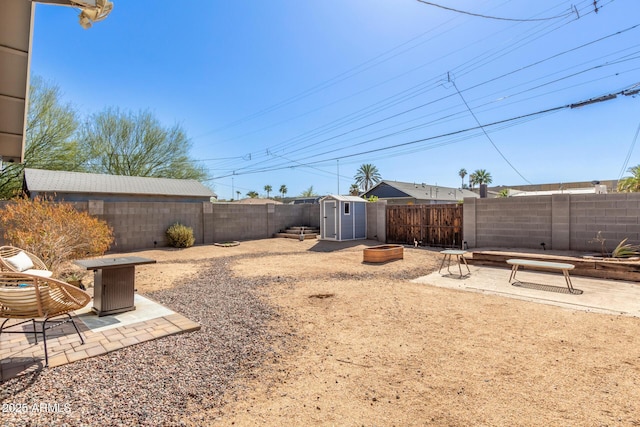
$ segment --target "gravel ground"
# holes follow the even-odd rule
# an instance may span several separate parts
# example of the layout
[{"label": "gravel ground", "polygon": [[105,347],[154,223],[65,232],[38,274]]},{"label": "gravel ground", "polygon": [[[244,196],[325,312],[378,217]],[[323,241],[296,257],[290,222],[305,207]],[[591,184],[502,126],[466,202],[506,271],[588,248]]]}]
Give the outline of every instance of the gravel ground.
[{"label": "gravel ground", "polygon": [[269,329],[269,322],[277,318],[277,313],[259,299],[259,288],[269,281],[285,280],[278,277],[242,279],[231,276],[228,268],[229,258],[219,258],[202,262],[200,272],[183,286],[151,293],[146,295],[201,324],[203,328],[198,332],[176,335],[140,344],[101,356],[59,367],[48,369],[8,381],[0,385],[0,399],[3,404],[49,404],[52,412],[2,413],[3,426],[186,426],[185,419],[194,420],[193,410],[211,410],[222,406],[225,400],[233,397],[239,375],[250,375],[249,367],[256,366],[268,356],[277,357],[270,344],[284,340],[285,336],[276,337]]}]

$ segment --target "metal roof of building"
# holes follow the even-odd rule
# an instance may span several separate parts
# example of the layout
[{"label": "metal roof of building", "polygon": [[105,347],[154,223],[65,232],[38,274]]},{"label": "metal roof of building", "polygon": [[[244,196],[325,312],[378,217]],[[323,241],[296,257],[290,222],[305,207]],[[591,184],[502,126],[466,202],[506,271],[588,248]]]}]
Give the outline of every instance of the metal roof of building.
[{"label": "metal roof of building", "polygon": [[25,181],[28,191],[45,193],[94,193],[181,196],[216,197],[215,193],[201,183],[194,180],[142,177],[84,173],[64,171],[54,171],[26,168],[25,173]]},{"label": "metal roof of building", "polygon": [[368,201],[362,198],[363,197],[356,196],[346,195],[348,196],[342,195],[329,195],[324,197],[320,200],[328,199],[326,198],[331,198],[339,201],[352,202],[366,202]]}]

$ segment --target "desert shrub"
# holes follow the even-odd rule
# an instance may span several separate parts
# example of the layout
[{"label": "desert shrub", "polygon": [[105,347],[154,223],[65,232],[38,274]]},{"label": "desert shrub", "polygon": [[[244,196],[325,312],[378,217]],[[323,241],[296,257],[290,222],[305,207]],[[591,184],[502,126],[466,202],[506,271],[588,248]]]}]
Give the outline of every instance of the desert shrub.
[{"label": "desert shrub", "polygon": [[87,213],[76,210],[74,206],[68,203],[57,202],[49,198],[36,197],[32,200],[22,198],[8,204],[2,209],[0,217],[0,225],[4,231],[4,238],[7,244],[18,247],[33,253],[40,258],[51,271],[57,272],[61,265],[72,260],[86,257],[103,255],[109,248],[113,240],[113,232],[106,222],[91,216]]},{"label": "desert shrub", "polygon": [[175,223],[168,228],[166,232],[167,240],[169,245],[173,247],[180,248],[184,248],[191,247],[195,243],[195,239],[193,233],[193,229],[184,225],[177,223]]}]

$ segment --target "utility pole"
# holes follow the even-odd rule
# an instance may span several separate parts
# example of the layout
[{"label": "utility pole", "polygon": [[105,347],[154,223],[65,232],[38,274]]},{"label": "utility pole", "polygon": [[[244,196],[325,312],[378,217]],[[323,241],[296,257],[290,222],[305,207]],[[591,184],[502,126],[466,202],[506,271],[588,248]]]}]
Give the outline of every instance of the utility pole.
[{"label": "utility pole", "polygon": [[339,163],[339,159],[337,159],[337,194],[339,197],[340,193],[340,180]]}]

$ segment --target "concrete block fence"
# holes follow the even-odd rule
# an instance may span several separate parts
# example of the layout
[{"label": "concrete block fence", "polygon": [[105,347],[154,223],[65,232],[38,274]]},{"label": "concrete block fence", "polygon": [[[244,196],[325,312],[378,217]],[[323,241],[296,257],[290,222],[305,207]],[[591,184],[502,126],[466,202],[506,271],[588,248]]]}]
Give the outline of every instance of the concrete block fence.
[{"label": "concrete block fence", "polygon": [[[599,231],[606,240],[606,248],[611,251],[622,239],[628,238],[629,243],[640,244],[640,193],[615,193],[607,194],[534,196],[491,199],[464,199],[463,238],[469,248],[524,248],[541,249],[541,242],[548,249],[598,252],[601,246],[593,241]],[[269,238],[281,230],[298,225],[320,227],[320,207],[316,204],[284,205],[244,205],[231,203],[129,202],[110,202],[99,200],[93,200],[86,202],[74,202],[76,207],[104,220],[114,229],[115,242],[110,251],[122,252],[166,246],[165,230],[172,224],[178,222],[193,228],[197,244],[210,244],[218,242]],[[386,203],[367,203],[367,238],[386,243]],[[12,202],[0,201],[0,214],[4,205]],[[4,233],[0,229],[0,243]]]},{"label": "concrete block fence", "polygon": [[[319,205],[306,204],[294,205],[244,205],[231,203],[129,202],[110,202],[99,200],[92,200],[87,202],[72,202],[78,210],[85,211],[94,216],[105,221],[113,228],[115,240],[110,252],[121,252],[167,246],[165,233],[168,227],[177,222],[192,228],[197,244],[210,244],[218,242],[270,238],[275,233],[288,227],[300,225],[319,227]],[[4,205],[12,202],[0,201],[0,214]],[[0,229],[0,243],[4,233]]]},{"label": "concrete block fence", "polygon": [[614,193],[577,195],[561,194],[546,196],[536,196],[490,199],[464,199],[464,207],[463,234],[469,248],[487,247],[506,248],[530,248],[541,249],[541,243],[545,243],[546,249],[600,252],[600,245],[593,241],[599,231],[606,240],[606,247],[610,251],[623,239],[628,238],[629,243],[640,244],[640,193]]}]

